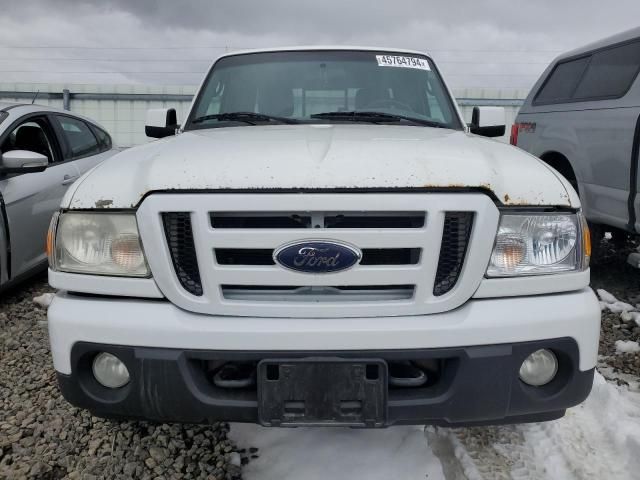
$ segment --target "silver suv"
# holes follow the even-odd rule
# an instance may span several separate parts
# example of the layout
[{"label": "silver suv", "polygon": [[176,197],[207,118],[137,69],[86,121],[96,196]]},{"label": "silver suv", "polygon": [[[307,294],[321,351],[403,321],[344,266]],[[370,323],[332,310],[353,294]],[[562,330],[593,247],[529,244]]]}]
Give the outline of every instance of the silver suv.
[{"label": "silver suv", "polygon": [[511,132],[511,143],[539,157],[566,177],[579,192],[583,208],[592,227],[595,243],[605,230],[613,233],[614,239],[640,232],[639,160],[640,126],[640,28],[636,28],[567,53],[557,58],[547,69],[535,85],[521,109]]}]

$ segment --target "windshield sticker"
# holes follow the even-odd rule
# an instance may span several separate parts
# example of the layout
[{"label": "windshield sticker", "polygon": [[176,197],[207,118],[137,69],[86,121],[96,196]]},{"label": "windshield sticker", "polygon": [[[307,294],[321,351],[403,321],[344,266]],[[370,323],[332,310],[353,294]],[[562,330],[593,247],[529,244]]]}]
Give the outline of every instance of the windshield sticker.
[{"label": "windshield sticker", "polygon": [[377,62],[379,66],[390,67],[410,68],[430,71],[430,67],[428,61],[422,58],[405,56],[385,55],[376,55]]}]

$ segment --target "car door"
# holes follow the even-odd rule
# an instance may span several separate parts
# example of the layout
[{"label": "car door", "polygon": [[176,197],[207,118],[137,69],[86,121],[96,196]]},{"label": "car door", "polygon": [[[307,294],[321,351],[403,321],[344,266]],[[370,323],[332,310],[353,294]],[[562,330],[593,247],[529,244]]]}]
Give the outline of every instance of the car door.
[{"label": "car door", "polygon": [[113,155],[115,151],[112,149],[111,140],[108,134],[98,127],[87,122],[79,118],[61,114],[53,114],[57,134],[58,134],[63,145],[63,154],[67,160],[73,161],[80,174],[83,174],[107,158]]},{"label": "car door", "polygon": [[9,279],[14,278],[44,264],[46,260],[45,245],[46,234],[52,214],[59,208],[61,200],[67,188],[80,174],[73,162],[64,161],[61,148],[47,113],[35,113],[22,118],[9,126],[0,137],[0,149],[4,152],[12,150],[29,150],[45,155],[49,160],[49,166],[42,172],[11,174],[0,178],[0,187],[5,207],[10,249],[7,255],[8,259]]}]

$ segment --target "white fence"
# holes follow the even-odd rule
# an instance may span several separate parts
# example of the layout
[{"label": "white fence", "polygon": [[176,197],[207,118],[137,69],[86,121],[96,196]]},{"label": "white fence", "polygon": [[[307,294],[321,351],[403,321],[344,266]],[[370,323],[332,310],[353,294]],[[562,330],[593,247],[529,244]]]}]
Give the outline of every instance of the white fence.
[{"label": "white fence", "polygon": [[[105,127],[112,135],[116,145],[126,147],[144,143],[149,140],[144,133],[145,114],[148,108],[172,107],[176,108],[179,120],[184,117],[197,87],[193,85],[173,86],[64,84],[0,84],[0,101],[30,103],[36,97],[35,103],[60,107],[65,107],[74,112],[90,117]],[[489,105],[504,106],[507,114],[507,133],[502,141],[508,141],[509,130],[528,91],[524,90],[466,89],[453,89],[466,121],[471,121],[472,107],[476,105]]]}]

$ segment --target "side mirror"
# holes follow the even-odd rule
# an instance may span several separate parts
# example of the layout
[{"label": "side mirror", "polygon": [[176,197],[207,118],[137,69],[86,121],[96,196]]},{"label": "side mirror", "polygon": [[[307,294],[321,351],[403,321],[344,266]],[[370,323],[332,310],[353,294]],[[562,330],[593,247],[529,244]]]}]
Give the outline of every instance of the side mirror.
[{"label": "side mirror", "polygon": [[178,128],[176,110],[173,108],[163,108],[161,109],[149,109],[147,112],[145,128],[145,135],[152,138],[163,138],[168,136],[175,135]]},{"label": "side mirror", "polygon": [[487,137],[499,137],[504,135],[506,130],[506,115],[504,107],[485,106],[481,107],[473,107],[472,121],[469,125],[471,133]]},{"label": "side mirror", "polygon": [[21,173],[25,173],[42,172],[48,167],[48,158],[41,154],[35,152],[24,150],[12,150],[2,154],[0,168],[0,174]]}]

